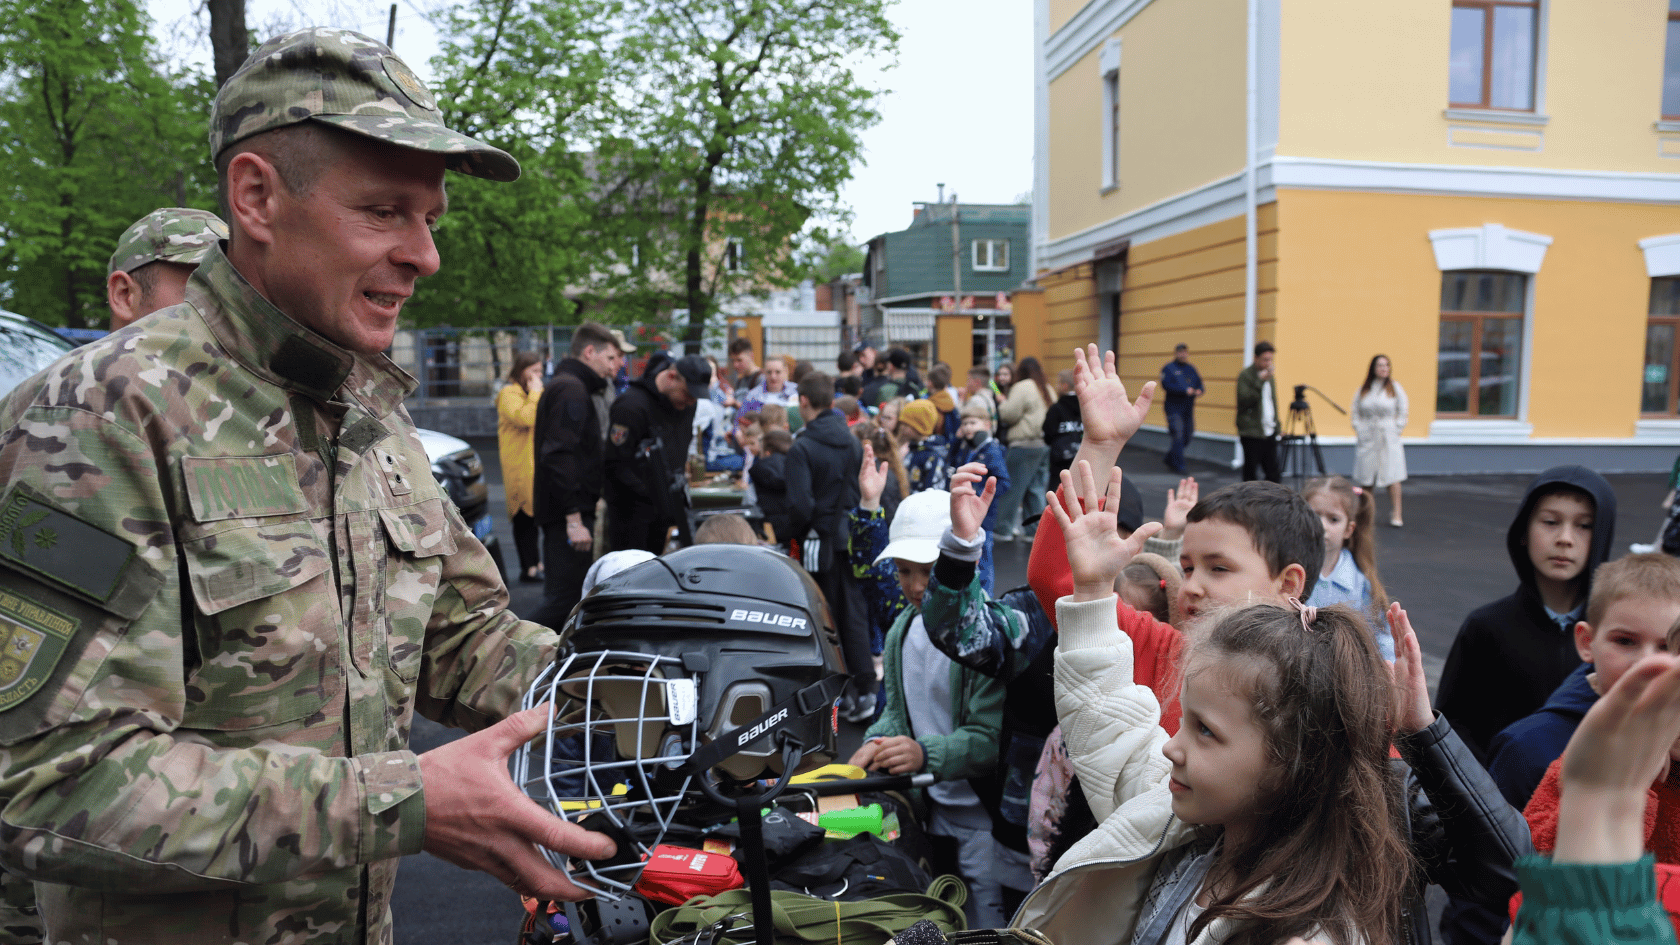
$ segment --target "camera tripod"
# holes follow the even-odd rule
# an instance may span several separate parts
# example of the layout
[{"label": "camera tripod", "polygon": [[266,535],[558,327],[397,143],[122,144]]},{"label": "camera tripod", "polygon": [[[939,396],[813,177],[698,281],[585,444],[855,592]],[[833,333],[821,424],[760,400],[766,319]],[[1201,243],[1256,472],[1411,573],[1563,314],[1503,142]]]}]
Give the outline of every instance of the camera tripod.
[{"label": "camera tripod", "polygon": [[1306,391],[1311,390],[1345,416],[1346,411],[1320,391],[1307,385],[1294,385],[1294,399],[1289,406],[1288,413],[1281,431],[1279,450],[1280,466],[1283,478],[1299,490],[1309,477],[1326,475],[1327,468],[1318,439],[1310,405],[1306,399]]}]

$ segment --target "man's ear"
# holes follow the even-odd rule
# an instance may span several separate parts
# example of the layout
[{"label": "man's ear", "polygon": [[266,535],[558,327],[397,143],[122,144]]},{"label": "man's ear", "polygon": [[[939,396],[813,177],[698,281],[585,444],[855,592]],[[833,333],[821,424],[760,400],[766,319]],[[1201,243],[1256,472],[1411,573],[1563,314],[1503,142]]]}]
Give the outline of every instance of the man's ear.
[{"label": "man's ear", "polygon": [[1574,638],[1578,653],[1583,662],[1593,662],[1590,646],[1594,636],[1594,629],[1591,624],[1583,621],[1575,623],[1574,632]]},{"label": "man's ear", "polygon": [[274,238],[273,230],[280,210],[284,186],[275,167],[262,155],[247,151],[237,155],[230,161],[226,173],[229,220],[232,229],[260,244],[272,245]]},{"label": "man's ear", "polygon": [[1279,596],[1283,598],[1302,598],[1306,574],[1304,567],[1298,563],[1291,563],[1286,566],[1278,577],[1279,585]]},{"label": "man's ear", "polygon": [[128,272],[116,271],[109,275],[107,281],[107,299],[111,314],[111,330],[115,331],[135,321],[142,301],[143,292],[137,281]]}]

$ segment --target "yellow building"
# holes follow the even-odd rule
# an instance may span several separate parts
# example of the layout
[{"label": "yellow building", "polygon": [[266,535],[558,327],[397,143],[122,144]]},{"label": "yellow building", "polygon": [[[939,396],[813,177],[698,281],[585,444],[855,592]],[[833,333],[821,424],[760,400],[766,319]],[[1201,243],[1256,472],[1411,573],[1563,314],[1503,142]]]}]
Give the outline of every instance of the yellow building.
[{"label": "yellow building", "polygon": [[[1066,367],[1078,342],[1115,345],[1128,386],[1156,378],[1177,342],[1187,343],[1206,384],[1192,455],[1228,461],[1234,448],[1234,380],[1258,339],[1276,344],[1279,399],[1286,406],[1292,385],[1310,385],[1346,408],[1375,354],[1389,355],[1410,402],[1406,455],[1413,472],[1535,470],[1566,461],[1608,470],[1668,470],[1680,442],[1680,0],[1036,0],[1035,269],[1042,294],[1038,352],[1049,368]],[[1351,469],[1352,426],[1321,398],[1308,397],[1333,470]],[[1151,415],[1156,443],[1165,442],[1159,407]]]}]

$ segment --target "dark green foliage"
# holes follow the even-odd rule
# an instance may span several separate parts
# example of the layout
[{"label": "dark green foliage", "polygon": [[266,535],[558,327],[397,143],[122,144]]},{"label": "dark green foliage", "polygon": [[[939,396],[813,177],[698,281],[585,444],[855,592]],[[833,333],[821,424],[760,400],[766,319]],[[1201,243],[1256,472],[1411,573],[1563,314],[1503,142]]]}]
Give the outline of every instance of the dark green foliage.
[{"label": "dark green foliage", "polygon": [[104,284],[108,260],[122,231],[141,216],[165,205],[214,209],[214,175],[206,156],[207,118],[214,83],[196,72],[170,73],[157,60],[146,15],[133,0],[0,0],[0,160],[8,171],[0,185],[0,305],[52,324],[76,327],[102,326],[107,319]]}]

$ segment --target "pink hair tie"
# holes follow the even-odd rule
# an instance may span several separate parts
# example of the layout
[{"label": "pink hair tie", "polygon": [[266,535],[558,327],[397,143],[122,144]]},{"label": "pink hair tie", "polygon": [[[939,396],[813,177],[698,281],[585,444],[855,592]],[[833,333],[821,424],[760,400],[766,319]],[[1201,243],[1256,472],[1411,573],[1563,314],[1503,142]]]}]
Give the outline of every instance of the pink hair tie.
[{"label": "pink hair tie", "polygon": [[1299,611],[1303,629],[1309,632],[1313,629],[1311,625],[1316,619],[1318,611],[1318,607],[1304,604],[1296,597],[1288,598],[1288,603]]},{"label": "pink hair tie", "polygon": [[1360,496],[1364,494],[1362,487],[1354,486],[1352,488],[1353,494]]}]

